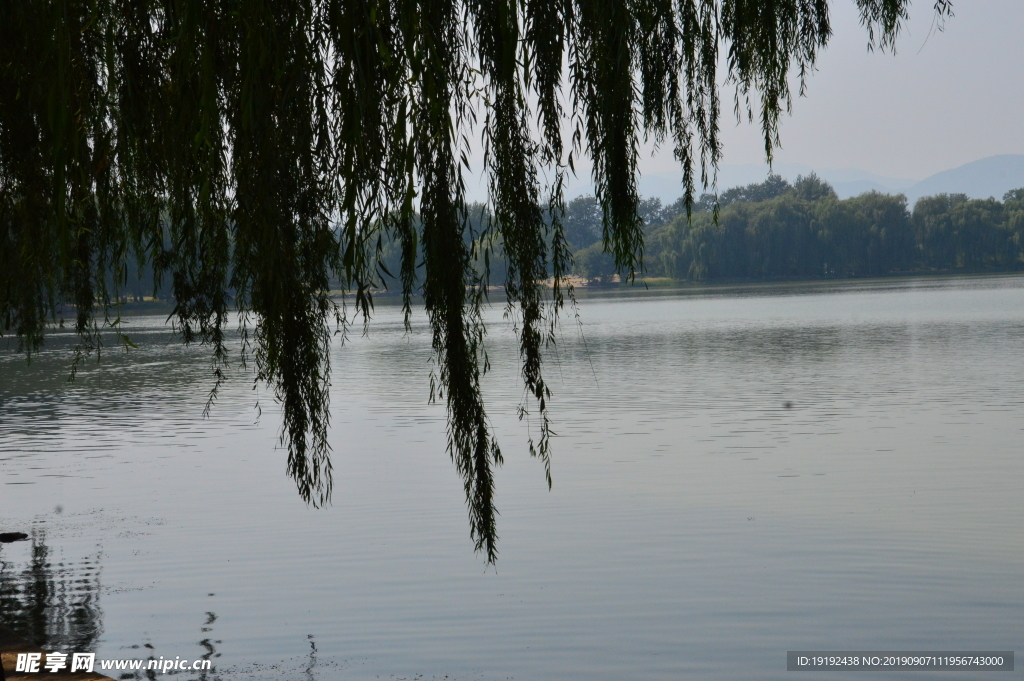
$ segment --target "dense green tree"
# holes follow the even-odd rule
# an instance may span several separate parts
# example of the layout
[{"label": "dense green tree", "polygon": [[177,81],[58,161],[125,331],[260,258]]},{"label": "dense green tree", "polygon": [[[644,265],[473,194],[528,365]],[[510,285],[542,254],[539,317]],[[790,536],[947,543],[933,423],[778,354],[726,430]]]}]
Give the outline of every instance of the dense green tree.
[{"label": "dense green tree", "polygon": [[[332,281],[353,292],[357,310],[367,315],[382,274],[380,255],[389,239],[402,247],[398,277],[409,313],[413,293],[422,293],[437,359],[432,394],[447,401],[450,453],[464,481],[472,536],[489,561],[496,559],[493,467],[502,460],[480,394],[483,349],[481,274],[474,268],[489,231],[500,225],[509,311],[517,317],[523,380],[540,413],[540,440],[529,447],[548,467],[549,431],[541,357],[566,294],[570,257],[563,224],[565,175],[581,154],[590,157],[606,247],[625,276],[641,270],[644,241],[635,176],[641,139],[669,143],[682,164],[687,206],[696,184],[719,161],[719,84],[724,76],[737,87],[737,101],[760,120],[768,157],[778,140],[778,116],[790,106],[792,71],[803,81],[831,34],[828,0],[132,0],[0,0],[0,331],[15,334],[30,353],[40,346],[46,325],[68,303],[85,352],[95,348],[129,277],[130,254],[168,281],[182,340],[211,344],[218,381],[229,354],[224,333],[232,306],[240,313],[246,358],[282,403],[289,470],[305,499],[319,504],[330,494],[331,469],[327,443],[331,327],[352,321],[329,295]],[[472,234],[463,188],[468,138],[483,136],[492,224]],[[890,48],[899,31],[909,0],[855,0],[873,42]],[[934,0],[940,18],[949,14],[949,0]]]},{"label": "dense green tree", "polygon": [[[792,187],[792,194],[801,200],[812,202],[827,198],[835,198],[836,194],[832,186],[820,178],[814,172],[807,176],[799,176]],[[780,191],[775,195],[781,195],[786,192]],[[764,198],[773,198],[769,196]]]},{"label": "dense green tree", "polygon": [[575,265],[574,272],[585,279],[609,280],[616,272],[616,264],[613,256],[606,251],[603,243],[599,241],[592,244],[586,248],[579,250],[574,255]]},{"label": "dense green tree", "polygon": [[972,200],[961,194],[930,197],[919,200],[914,209],[914,221],[924,260],[929,266],[941,269],[969,269],[1004,268],[1015,262],[1018,249],[1014,240],[1014,226],[1007,223],[1003,214],[1004,206],[994,199]]},{"label": "dense green tree", "polygon": [[704,193],[695,201],[688,206],[687,197],[681,197],[673,204],[666,209],[667,222],[679,215],[686,213],[688,209],[697,212],[706,211],[710,212],[737,202],[752,202],[768,200],[789,191],[791,186],[785,179],[772,172],[763,183],[752,183],[748,185],[729,188],[719,195],[712,193]]},{"label": "dense green tree", "polygon": [[[577,275],[590,279],[597,278],[606,279],[619,271],[613,252],[609,247],[609,242],[603,238],[603,214],[598,200],[593,195],[583,195],[569,202],[563,221],[567,240],[574,253],[574,271]],[[637,208],[637,213],[645,235],[662,226],[677,215],[676,206],[665,208],[657,197],[649,197],[640,201]]]},{"label": "dense green tree", "polygon": [[992,200],[971,200],[963,195],[942,195],[919,199],[912,216],[903,197],[870,192],[840,201],[828,184],[813,176],[799,179],[788,191],[767,200],[733,202],[722,209],[716,220],[713,210],[696,212],[691,219],[681,213],[654,234],[650,245],[658,257],[652,269],[671,278],[692,280],[877,276],[921,270],[1013,270],[1024,266],[1024,204],[1016,190],[1007,194],[1005,204]]},{"label": "dense green tree", "polygon": [[764,183],[754,183],[744,186],[734,187],[723,192],[718,198],[718,206],[723,207],[736,203],[763,202],[787,193],[791,190],[791,184],[777,174],[770,174]]},{"label": "dense green tree", "polygon": [[1017,253],[1024,253],[1024,188],[1012,190],[1004,195],[1004,213],[1006,228],[1010,233],[1010,237],[1013,247]]},{"label": "dense green tree", "polygon": [[955,208],[969,200],[967,196],[962,194],[945,194],[919,199],[915,206],[914,219],[918,242],[921,244],[923,260],[939,269],[951,269],[957,266],[960,236],[954,223],[953,213]]},{"label": "dense green tree", "polygon": [[564,211],[562,220],[565,237],[571,248],[575,250],[580,250],[588,247],[602,239],[603,212],[597,198],[591,195],[584,195],[576,198],[569,202]]},{"label": "dense green tree", "polygon": [[848,229],[841,253],[833,251],[834,273],[841,276],[874,276],[912,269],[917,261],[917,247],[905,198],[901,195],[891,196],[872,191],[857,197],[841,202],[848,214],[843,221]]}]

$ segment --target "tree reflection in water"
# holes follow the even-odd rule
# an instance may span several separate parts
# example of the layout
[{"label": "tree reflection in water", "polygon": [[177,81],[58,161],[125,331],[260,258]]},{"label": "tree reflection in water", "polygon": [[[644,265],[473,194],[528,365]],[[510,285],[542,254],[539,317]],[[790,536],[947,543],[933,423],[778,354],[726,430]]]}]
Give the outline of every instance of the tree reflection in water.
[{"label": "tree reflection in water", "polygon": [[102,632],[102,611],[99,604],[100,582],[100,566],[98,554],[75,562],[54,562],[53,552],[46,542],[45,532],[40,528],[34,528],[31,534],[31,555],[27,565],[21,569],[12,561],[7,561],[0,549],[0,611],[3,623],[21,637],[33,644],[48,650],[65,651],[93,651]]},{"label": "tree reflection in water", "polygon": [[[103,630],[99,595],[101,590],[99,553],[76,562],[68,561],[55,562],[55,553],[47,543],[44,529],[37,527],[32,530],[30,557],[26,565],[20,566],[13,560],[5,560],[4,551],[0,548],[0,621],[20,637],[42,649],[63,652],[94,652]],[[201,628],[202,640],[197,643],[201,650],[198,659],[212,661],[220,656],[215,646],[222,641],[210,638],[217,615],[207,611]],[[120,679],[157,679],[156,675],[151,669],[121,674]],[[148,653],[147,661],[158,659],[153,644],[127,646],[128,650]],[[194,681],[208,681],[216,671],[216,667],[198,671]]]}]

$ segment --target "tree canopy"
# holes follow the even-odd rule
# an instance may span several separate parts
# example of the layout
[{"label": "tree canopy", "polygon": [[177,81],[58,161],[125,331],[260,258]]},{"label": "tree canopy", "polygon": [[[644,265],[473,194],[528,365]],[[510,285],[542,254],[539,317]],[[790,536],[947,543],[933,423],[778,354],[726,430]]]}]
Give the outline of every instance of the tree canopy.
[{"label": "tree canopy", "polygon": [[[573,297],[564,279],[572,263],[566,240],[564,180],[580,156],[588,156],[601,209],[603,247],[626,278],[642,270],[643,236],[636,182],[640,143],[647,138],[671,146],[681,165],[687,207],[697,184],[713,185],[719,149],[720,83],[734,85],[736,111],[760,120],[768,158],[778,140],[779,116],[791,106],[790,76],[796,72],[801,88],[831,33],[826,0],[0,0],[0,332],[15,335],[29,354],[39,347],[48,325],[68,306],[81,339],[80,356],[97,349],[103,325],[117,326],[116,301],[132,272],[128,262],[147,263],[172,289],[175,325],[185,343],[210,343],[218,381],[229,356],[224,333],[232,308],[240,313],[243,357],[281,401],[289,471],[305,500],[322,504],[332,490],[327,430],[331,331],[371,312],[373,292],[387,272],[380,255],[385,237],[401,245],[400,281],[408,320],[414,294],[421,294],[432,330],[436,361],[430,394],[447,402],[449,451],[464,482],[473,541],[490,562],[497,558],[493,468],[503,460],[486,415],[479,379],[486,366],[480,310],[485,292],[488,234],[500,231],[506,263],[504,288],[518,334],[524,382],[543,427],[529,451],[549,465],[548,389],[540,360],[562,306]],[[470,140],[482,138],[492,219],[473,235],[464,193]],[[855,0],[872,46],[893,47],[910,0]],[[329,293],[334,280],[355,296],[355,314],[336,304]],[[934,0],[939,18],[950,15],[950,0]]]},{"label": "tree canopy", "polygon": [[1024,269],[1024,212],[1015,190],[1006,194],[1002,203],[994,199],[970,199],[961,193],[920,198],[911,212],[904,197],[870,192],[840,201],[828,185],[813,177],[800,179],[788,191],[761,201],[736,202],[722,209],[716,221],[711,211],[696,213],[688,220],[684,214],[648,230],[650,273],[677,279],[699,280],[863,277],[929,271],[1008,271]]}]

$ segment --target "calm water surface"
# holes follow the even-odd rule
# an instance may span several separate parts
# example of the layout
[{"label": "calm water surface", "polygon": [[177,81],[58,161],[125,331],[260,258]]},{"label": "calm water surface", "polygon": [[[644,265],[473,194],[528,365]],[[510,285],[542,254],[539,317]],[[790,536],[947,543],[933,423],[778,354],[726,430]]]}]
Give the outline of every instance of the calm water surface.
[{"label": "calm water surface", "polygon": [[201,417],[210,378],[208,350],[177,345],[159,316],[132,319],[133,352],[111,351],[64,383],[73,337],[56,332],[29,367],[12,346],[0,352],[0,528],[28,531],[34,540],[0,547],[0,619],[55,649],[94,649],[100,657],[210,657],[216,666],[210,679],[786,679],[786,649],[1024,649],[1024,457],[1024,277],[984,277],[615,293],[582,299],[583,335],[569,319],[548,365],[556,432],[552,491],[525,448],[529,425],[515,420],[520,398],[514,339],[498,308],[491,313],[486,398],[507,460],[498,477],[500,560],[493,570],[471,551],[460,482],[445,451],[445,407],[428,404],[429,337],[422,321],[406,336],[397,307],[380,304],[368,338],[356,334],[333,352],[332,427],[335,473],[333,505],[319,510],[304,506],[287,478],[274,401],[241,370],[231,378],[209,420]]}]

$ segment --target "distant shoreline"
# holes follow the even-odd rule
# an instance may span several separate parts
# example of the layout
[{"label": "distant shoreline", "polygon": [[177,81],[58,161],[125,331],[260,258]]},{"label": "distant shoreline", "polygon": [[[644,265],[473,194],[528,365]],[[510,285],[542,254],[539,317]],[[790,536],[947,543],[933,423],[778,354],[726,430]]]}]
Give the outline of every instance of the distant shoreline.
[{"label": "distant shoreline", "polygon": [[[652,289],[664,292],[674,290],[695,292],[707,289],[726,289],[738,287],[755,287],[759,285],[843,283],[915,279],[944,279],[1013,276],[1024,276],[1024,269],[976,271],[953,270],[939,271],[934,270],[902,272],[876,276],[854,277],[800,277],[721,279],[696,282],[665,277],[636,278],[634,284],[623,283],[618,276],[605,281],[589,280],[576,276],[566,277],[563,281],[563,289],[572,284],[574,291],[581,294],[620,291],[641,291],[645,289]],[[145,299],[110,307],[110,311],[116,316],[117,312],[126,317],[161,314],[170,317],[176,305],[174,301],[159,299]],[[389,305],[401,299],[401,291],[379,290],[372,293],[374,299]],[[336,301],[350,300],[352,296],[336,290],[331,292],[331,298]],[[492,286],[488,289],[490,294],[503,298],[504,286]],[[548,289],[552,288],[552,279],[546,282]],[[68,305],[64,309],[73,310],[73,306]],[[230,312],[236,312],[237,308],[231,308]],[[414,295],[414,299],[419,299],[420,295]]]}]

